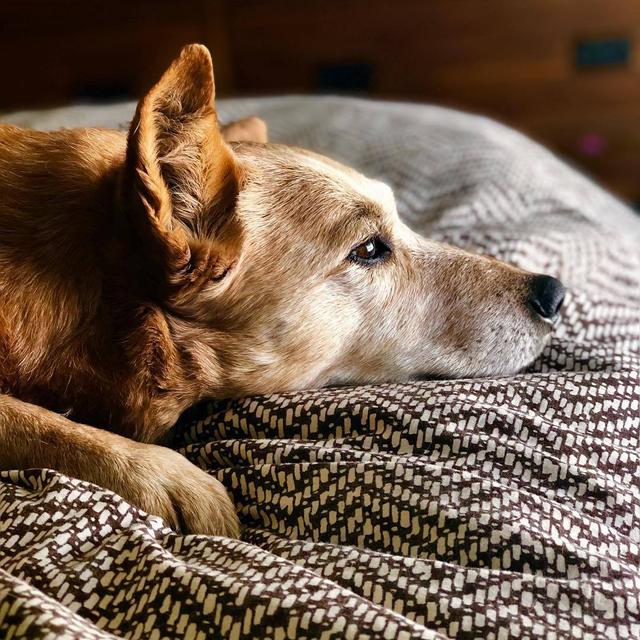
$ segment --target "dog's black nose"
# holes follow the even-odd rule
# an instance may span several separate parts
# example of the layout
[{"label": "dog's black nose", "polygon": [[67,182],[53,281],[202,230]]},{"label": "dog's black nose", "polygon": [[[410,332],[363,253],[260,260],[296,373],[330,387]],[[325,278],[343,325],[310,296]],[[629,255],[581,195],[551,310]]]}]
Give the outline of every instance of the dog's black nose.
[{"label": "dog's black nose", "polygon": [[555,278],[544,275],[535,275],[530,279],[529,303],[535,312],[546,319],[554,319],[558,314],[564,300],[566,290],[560,281]]}]

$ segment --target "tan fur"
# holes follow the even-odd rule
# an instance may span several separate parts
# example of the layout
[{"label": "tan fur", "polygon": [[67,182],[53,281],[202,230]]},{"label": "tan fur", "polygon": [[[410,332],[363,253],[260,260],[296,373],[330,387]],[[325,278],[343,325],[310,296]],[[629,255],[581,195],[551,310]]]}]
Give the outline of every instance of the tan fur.
[{"label": "tan fur", "polygon": [[[537,356],[549,334],[549,325],[530,312],[525,303],[529,274],[508,265],[422,239],[399,221],[390,189],[332,161],[303,150],[267,144],[264,122],[251,118],[219,130],[214,104],[214,86],[211,60],[205,47],[193,45],[186,49],[140,103],[128,134],[90,129],[44,133],[0,126],[0,391],[0,467],[48,466],[110,488],[142,508],[187,531],[238,535],[238,524],[231,503],[219,483],[175,453],[150,443],[160,442],[185,408],[205,397],[228,397],[336,383],[361,383],[421,376],[468,376],[515,373]],[[353,248],[371,237],[382,237],[393,248],[388,260],[367,268],[347,258]]]}]

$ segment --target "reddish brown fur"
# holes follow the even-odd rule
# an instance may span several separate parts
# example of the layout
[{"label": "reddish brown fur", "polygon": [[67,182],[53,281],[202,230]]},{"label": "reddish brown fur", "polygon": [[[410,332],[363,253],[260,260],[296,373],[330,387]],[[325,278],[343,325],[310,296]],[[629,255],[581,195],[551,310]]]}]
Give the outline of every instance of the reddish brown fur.
[{"label": "reddish brown fur", "polygon": [[[237,228],[224,229],[224,211],[231,206],[238,187],[233,158],[219,131],[211,98],[213,88],[208,51],[191,46],[141,102],[128,139],[118,132],[89,129],[45,133],[0,126],[0,391],[23,401],[7,399],[0,434],[4,445],[0,455],[2,467],[47,465],[116,489],[136,504],[149,507],[177,526],[173,498],[158,506],[141,496],[143,476],[137,484],[130,473],[105,473],[104,465],[124,469],[116,452],[125,457],[133,444],[117,439],[106,451],[101,441],[113,436],[85,437],[85,429],[43,408],[147,442],[160,440],[194,394],[189,357],[181,352],[170,332],[164,308],[188,299],[191,291],[223,274],[235,258]],[[175,107],[182,110],[179,150],[164,149],[177,156],[165,169],[180,172],[181,153],[204,179],[188,186],[201,192],[185,194],[185,202],[175,203],[163,175],[163,143],[174,134],[164,121]],[[237,521],[221,486],[184,460],[156,447],[149,450],[184,470],[192,485],[212,486],[225,517],[195,526],[200,531],[237,533]],[[205,242],[198,237],[200,221],[189,208],[189,196],[206,200],[211,218],[216,220],[216,242]],[[228,133],[233,140],[248,135],[242,123],[236,123]],[[59,455],[60,450],[81,450],[84,455]],[[198,519],[190,517],[184,525],[192,529]],[[199,88],[186,95],[181,85]],[[89,471],[100,460],[100,474]],[[138,457],[127,464],[140,467]]]}]

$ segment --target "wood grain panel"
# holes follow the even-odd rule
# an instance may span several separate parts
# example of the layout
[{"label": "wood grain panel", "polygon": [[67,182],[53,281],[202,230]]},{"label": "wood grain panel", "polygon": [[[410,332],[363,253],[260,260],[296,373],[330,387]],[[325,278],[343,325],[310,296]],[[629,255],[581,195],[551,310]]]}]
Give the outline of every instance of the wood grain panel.
[{"label": "wood grain panel", "polygon": [[[634,49],[629,64],[623,68],[579,70],[575,64],[575,45],[582,40],[622,37],[634,44],[640,41],[640,2],[633,0],[420,0],[308,0],[304,2],[247,0],[235,3],[229,14],[230,40],[233,44],[234,80],[237,91],[249,93],[307,92],[317,90],[318,69],[325,65],[364,63],[372,67],[371,95],[427,101],[491,115],[524,130],[574,161],[624,196],[640,202],[640,61]],[[601,137],[605,143],[598,156],[585,155],[581,141],[588,135]]]},{"label": "wood grain panel", "polygon": [[[223,16],[221,2],[198,0],[114,0],[98,3],[63,0],[48,2],[41,0],[4,0],[0,4],[0,69],[3,80],[0,84],[0,110],[24,106],[54,104],[85,97],[112,97],[140,95],[155,81],[185,43],[205,41],[220,59],[217,63],[220,86],[225,89],[230,77],[227,43],[217,38]],[[215,18],[216,30],[207,26]]]},{"label": "wood grain panel", "polygon": [[[213,50],[218,95],[249,95],[317,91],[335,69],[357,70],[366,95],[431,102],[487,114],[513,125],[560,152],[625,197],[640,202],[640,59],[636,50],[640,42],[640,1],[634,0],[303,0],[114,0],[98,3],[75,0],[3,0],[0,4],[0,109],[60,103],[86,96],[140,95],[157,77],[183,44],[201,40]],[[628,66],[583,70],[575,68],[575,47],[580,40],[627,38],[632,48]]]}]

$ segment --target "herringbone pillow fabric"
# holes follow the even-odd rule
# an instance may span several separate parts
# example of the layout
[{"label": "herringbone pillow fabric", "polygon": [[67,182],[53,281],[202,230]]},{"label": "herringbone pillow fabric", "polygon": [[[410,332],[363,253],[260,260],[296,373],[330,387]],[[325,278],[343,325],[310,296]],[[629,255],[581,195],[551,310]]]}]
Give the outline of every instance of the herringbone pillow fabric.
[{"label": "herringbone pillow fabric", "polygon": [[[548,347],[528,372],[507,378],[422,382],[306,391],[202,405],[189,413],[176,433],[175,446],[195,463],[217,475],[232,493],[244,526],[242,541],[176,534],[111,493],[51,471],[4,472],[0,477],[0,628],[2,635],[95,638],[263,638],[640,638],[640,471],[638,466],[640,415],[640,222],[633,212],[525,137],[488,120],[437,108],[330,98],[275,98],[225,102],[222,118],[258,113],[267,119],[273,139],[319,150],[386,181],[395,189],[400,213],[418,232],[559,277],[570,287],[560,326]],[[99,111],[59,112],[35,124],[86,123],[112,125],[127,121],[131,105]],[[12,120],[26,122],[32,115],[19,114]]]}]

